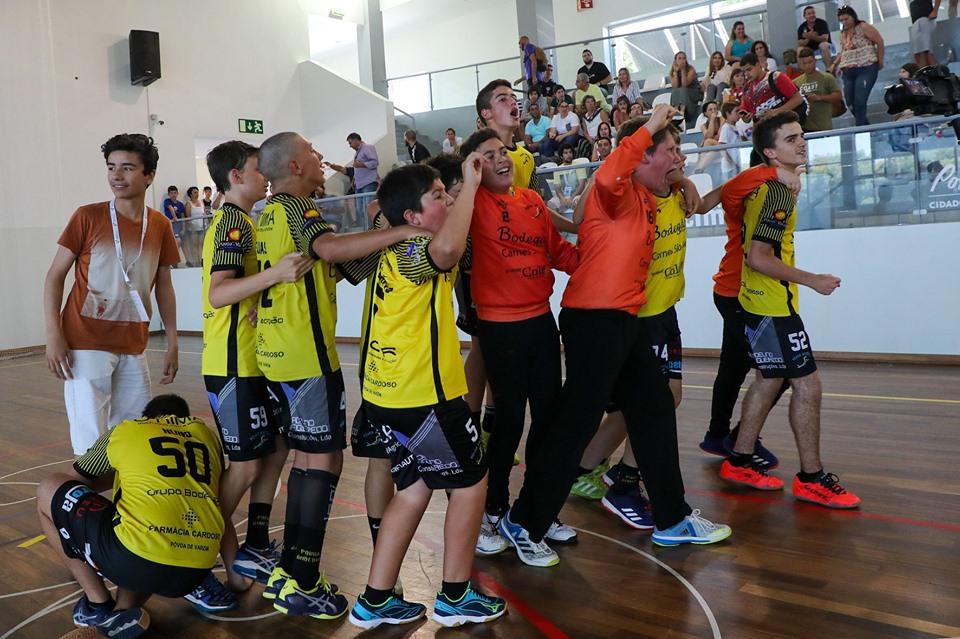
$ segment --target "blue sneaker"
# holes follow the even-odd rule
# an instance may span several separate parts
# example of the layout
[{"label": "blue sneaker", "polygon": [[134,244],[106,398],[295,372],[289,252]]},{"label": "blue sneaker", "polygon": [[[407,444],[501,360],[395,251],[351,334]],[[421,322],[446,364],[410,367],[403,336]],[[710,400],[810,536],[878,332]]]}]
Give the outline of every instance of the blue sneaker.
[{"label": "blue sneaker", "polygon": [[241,545],[232,565],[233,570],[244,577],[266,584],[271,574],[279,561],[279,542],[273,540],[267,549],[256,549],[249,546],[245,543]]},{"label": "blue sneaker", "polygon": [[112,598],[108,601],[94,606],[84,594],[78,601],[74,608],[72,617],[75,626],[82,627],[95,626],[102,622],[113,612],[115,606],[115,602]]},{"label": "blue sneaker", "polygon": [[[759,463],[764,466],[768,470],[773,470],[779,466],[779,460],[771,451],[762,445],[761,438],[758,436],[754,450],[754,462]],[[722,441],[727,453],[733,452],[737,437],[734,431]]]},{"label": "blue sneaker", "polygon": [[146,611],[140,608],[131,608],[125,610],[115,611],[106,619],[96,626],[98,632],[102,635],[114,639],[132,639],[143,634],[149,626],[149,616]]},{"label": "blue sneaker", "polygon": [[443,626],[448,627],[460,626],[466,623],[484,623],[502,616],[506,611],[506,601],[501,598],[488,596],[474,589],[472,584],[468,584],[466,593],[457,601],[450,600],[442,591],[438,592],[432,618]]},{"label": "blue sneaker", "polygon": [[209,572],[201,585],[183,598],[190,602],[201,612],[212,613],[223,612],[235,609],[240,604],[237,595],[226,588],[215,576],[213,572]]},{"label": "blue sneaker", "polygon": [[385,602],[378,606],[374,606],[366,601],[361,594],[350,611],[349,620],[353,625],[366,629],[374,628],[382,624],[400,625],[413,622],[424,617],[426,610],[424,605],[406,601],[398,596],[392,596]]},{"label": "blue sneaker", "polygon": [[320,619],[336,619],[346,613],[348,606],[346,598],[341,594],[335,592],[322,574],[317,584],[311,590],[303,590],[292,577],[287,580],[274,601],[274,608],[287,615],[294,616],[309,616]]},{"label": "blue sneaker", "polygon": [[275,600],[277,596],[282,589],[286,582],[291,576],[278,565],[273,570],[266,583],[262,596],[265,600]]},{"label": "blue sneaker", "polygon": [[549,567],[559,563],[559,556],[544,541],[534,542],[530,539],[528,531],[518,524],[512,523],[509,510],[499,521],[498,528],[502,536],[510,545],[514,546],[522,562],[528,565],[538,567]]},{"label": "blue sneaker", "polygon": [[729,452],[725,444],[726,437],[711,435],[708,430],[699,446],[700,450],[712,455],[726,457]]},{"label": "blue sneaker", "polygon": [[653,543],[660,546],[675,546],[687,543],[701,545],[717,543],[729,537],[733,533],[728,525],[715,524],[699,516],[701,510],[695,510],[675,526],[664,530],[655,528],[652,537]]},{"label": "blue sneaker", "polygon": [[608,491],[601,501],[604,509],[620,518],[629,527],[640,530],[648,530],[654,527],[653,517],[650,507],[650,503],[643,493],[642,489],[638,487],[625,493],[616,493],[612,491]]}]

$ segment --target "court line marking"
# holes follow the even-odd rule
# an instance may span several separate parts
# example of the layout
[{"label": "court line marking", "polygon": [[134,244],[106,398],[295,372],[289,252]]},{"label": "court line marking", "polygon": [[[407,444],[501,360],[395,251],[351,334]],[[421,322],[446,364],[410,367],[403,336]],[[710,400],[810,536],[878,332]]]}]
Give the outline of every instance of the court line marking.
[{"label": "court line marking", "polygon": [[49,614],[67,606],[73,605],[73,598],[82,593],[82,588],[75,591],[35,613],[12,628],[0,637],[0,639],[6,639],[22,628],[28,625],[34,621],[44,617]]},{"label": "court line marking", "polygon": [[45,534],[41,534],[18,545],[17,548],[28,548],[33,545],[37,543],[46,539]]},{"label": "court line marking", "polygon": [[[0,507],[15,505],[32,501],[36,499],[35,495],[16,501],[0,503]],[[40,484],[37,482],[12,482],[0,481],[0,485],[24,485],[37,486]]]},{"label": "court line marking", "polygon": [[0,600],[14,597],[24,595],[51,590],[63,587],[77,584],[76,580],[50,586],[42,587],[29,590],[21,591],[0,595]]}]

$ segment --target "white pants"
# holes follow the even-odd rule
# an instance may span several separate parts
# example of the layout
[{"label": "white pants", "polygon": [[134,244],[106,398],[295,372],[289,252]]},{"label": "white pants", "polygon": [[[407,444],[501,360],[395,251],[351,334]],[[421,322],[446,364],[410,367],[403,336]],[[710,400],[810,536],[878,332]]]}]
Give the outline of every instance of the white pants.
[{"label": "white pants", "polygon": [[75,455],[82,455],[94,444],[99,437],[121,421],[140,417],[144,406],[151,398],[149,372],[145,355],[121,355],[103,351],[87,350],[71,350],[73,379],[65,381],[64,390],[66,410],[70,426],[71,440]]}]

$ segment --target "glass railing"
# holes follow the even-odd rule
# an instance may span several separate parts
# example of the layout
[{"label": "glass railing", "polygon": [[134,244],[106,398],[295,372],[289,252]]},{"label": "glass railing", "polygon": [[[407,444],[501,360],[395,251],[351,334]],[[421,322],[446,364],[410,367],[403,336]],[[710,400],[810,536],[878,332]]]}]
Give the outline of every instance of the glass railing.
[{"label": "glass railing", "polygon": [[[609,28],[610,36],[553,46],[542,46],[553,68],[553,80],[572,91],[577,70],[583,65],[582,49],[590,49],[596,60],[605,62],[615,81],[618,68],[626,67],[645,93],[657,90],[668,84],[667,76],[677,49],[685,51],[690,62],[701,76],[706,72],[711,54],[715,51],[723,52],[734,21],[744,21],[747,35],[754,39],[767,40],[773,55],[782,66],[782,51],[794,48],[795,40],[785,44],[768,41],[767,12],[755,8],[739,11],[720,2],[679,12],[673,11],[670,16],[646,16],[628,24]],[[503,78],[512,81],[521,75],[520,54],[513,57],[454,68],[388,79],[388,95],[397,107],[409,113],[414,113],[472,105],[480,88],[492,79]],[[862,19],[872,23],[899,16],[898,0],[854,0],[849,3]],[[837,2],[822,1],[798,4],[797,26],[802,20],[800,14],[804,5],[813,4],[819,17],[836,15]],[[672,22],[671,26],[643,29],[644,23],[663,23],[666,19]],[[887,46],[907,42],[905,29],[901,40],[887,38]],[[698,15],[677,25],[677,16]]]}]

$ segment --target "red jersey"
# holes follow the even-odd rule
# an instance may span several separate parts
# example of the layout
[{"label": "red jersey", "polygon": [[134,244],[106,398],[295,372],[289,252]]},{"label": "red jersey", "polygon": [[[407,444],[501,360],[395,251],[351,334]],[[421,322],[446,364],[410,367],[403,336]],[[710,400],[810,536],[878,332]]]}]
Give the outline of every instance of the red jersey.
[{"label": "red jersey", "polygon": [[589,193],[583,220],[579,228],[580,267],[570,279],[562,300],[562,307],[586,309],[616,309],[635,315],[646,301],[645,284],[652,257],[656,231],[655,216],[656,206],[653,194],[634,180],[631,174],[652,144],[651,134],[642,128],[634,134],[626,138],[598,169],[595,175],[595,185]]},{"label": "red jersey", "polygon": [[777,179],[776,167],[762,165],[748,169],[726,182],[721,189],[721,200],[726,226],[727,241],[724,248],[725,252],[717,273],[713,278],[715,282],[714,293],[724,297],[738,297],[741,286],[741,275],[744,259],[742,239],[744,204],[745,199],[762,184],[768,181]]},{"label": "red jersey", "polygon": [[768,110],[779,107],[800,91],[793,82],[786,74],[777,72],[774,81],[784,98],[782,99],[770,88],[769,73],[765,74],[763,78],[755,82],[748,83],[744,88],[740,104],[740,108],[752,114],[755,120],[760,117]]},{"label": "red jersey", "polygon": [[549,299],[553,291],[553,268],[572,274],[580,264],[576,247],[562,238],[556,229],[542,199],[534,190],[515,186],[510,193],[496,194],[480,186],[476,195],[470,233],[472,246],[471,291],[479,319],[487,321],[512,322],[539,316],[550,311]]}]

